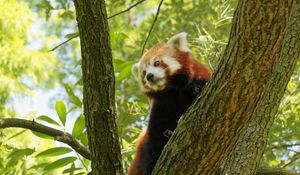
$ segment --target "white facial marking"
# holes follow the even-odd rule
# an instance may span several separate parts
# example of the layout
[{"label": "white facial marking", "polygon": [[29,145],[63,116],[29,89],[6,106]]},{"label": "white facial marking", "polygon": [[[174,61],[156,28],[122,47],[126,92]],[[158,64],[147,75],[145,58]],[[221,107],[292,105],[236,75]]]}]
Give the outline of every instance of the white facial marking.
[{"label": "white facial marking", "polygon": [[[139,77],[143,79],[144,85],[140,80],[140,84],[142,88],[146,91],[156,91],[163,90],[165,87],[167,82],[167,78],[166,71],[168,69],[171,75],[175,73],[181,68],[181,64],[178,62],[176,58],[169,56],[162,56],[164,57],[157,58],[153,57],[149,62],[148,64],[139,64],[139,69],[141,75],[143,75]],[[155,61],[159,61],[164,62],[162,63],[168,66],[165,68],[159,65],[158,66],[154,66]],[[153,80],[155,81],[151,81],[147,80],[147,76],[149,73],[153,74],[154,79]],[[145,76],[143,73],[145,70]]]},{"label": "white facial marking", "polygon": [[176,60],[177,59],[169,56],[165,56],[163,57],[163,61],[167,66],[168,64],[169,69],[171,74],[173,74],[181,68],[181,64]]}]

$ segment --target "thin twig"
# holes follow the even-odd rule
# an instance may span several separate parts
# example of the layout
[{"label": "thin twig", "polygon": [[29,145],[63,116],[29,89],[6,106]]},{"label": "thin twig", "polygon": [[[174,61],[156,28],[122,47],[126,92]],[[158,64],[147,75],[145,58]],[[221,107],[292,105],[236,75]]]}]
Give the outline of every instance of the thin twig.
[{"label": "thin twig", "polygon": [[53,137],[56,140],[64,143],[70,146],[71,147],[78,153],[87,159],[91,160],[91,154],[88,148],[87,148],[83,145],[75,138],[70,134],[44,125],[37,123],[38,122],[23,119],[9,118],[3,118],[5,119],[0,119],[0,129],[8,128],[12,127],[23,128],[31,130],[37,132]]},{"label": "thin twig", "polygon": [[291,165],[293,165],[291,164],[300,159],[300,153],[298,153],[294,155],[288,163],[282,166],[282,168],[285,168]]},{"label": "thin twig", "polygon": [[140,1],[139,1],[136,3],[132,5],[126,9],[122,11],[112,15],[107,18],[108,19],[110,19],[116,16],[129,11],[136,6],[145,1],[146,0],[142,0]]},{"label": "thin twig", "polygon": [[[124,13],[129,11],[136,6],[145,1],[146,0],[143,0],[139,1],[132,5],[126,9],[110,16],[106,19],[110,19],[116,16]],[[50,50],[48,51],[50,52],[55,50],[68,42],[74,39],[75,38],[79,37],[77,36],[73,36],[75,37],[72,37],[64,41],[60,44],[56,46]]]},{"label": "thin twig", "polygon": [[156,14],[151,26],[150,31],[149,29],[148,35],[143,45],[141,55],[143,55],[145,47],[150,36],[156,22],[161,8],[161,6],[164,0],[161,0],[159,6],[158,6]]},{"label": "thin twig", "polygon": [[73,40],[73,39],[78,37],[78,35],[73,37],[72,37],[64,41],[50,50],[47,52],[51,52],[55,50],[61,46],[72,40]]},{"label": "thin twig", "polygon": [[276,145],[272,146],[269,148],[267,149],[278,149],[290,147],[296,146],[300,146],[300,143],[296,143],[294,144],[290,144]]}]

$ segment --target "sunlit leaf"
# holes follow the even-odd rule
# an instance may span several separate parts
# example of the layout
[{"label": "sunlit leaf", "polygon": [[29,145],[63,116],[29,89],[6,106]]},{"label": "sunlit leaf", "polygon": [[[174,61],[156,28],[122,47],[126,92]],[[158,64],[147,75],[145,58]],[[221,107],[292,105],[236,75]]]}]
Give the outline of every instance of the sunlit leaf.
[{"label": "sunlit leaf", "polygon": [[83,130],[85,129],[85,118],[83,114],[80,114],[76,121],[75,121],[72,132],[72,135],[77,138],[81,138],[83,134]]},{"label": "sunlit leaf", "polygon": [[25,130],[23,130],[7,138],[7,140],[9,140],[18,136],[24,133],[25,132],[27,131]]},{"label": "sunlit leaf", "polygon": [[80,138],[81,143],[87,146],[88,144],[88,139],[86,129],[82,134]]},{"label": "sunlit leaf", "polygon": [[68,174],[66,173],[73,174],[74,174],[75,171],[82,170],[82,168],[76,168],[74,164],[75,163],[73,163],[70,168],[66,169],[61,173],[64,174]]},{"label": "sunlit leaf", "polygon": [[77,173],[74,175],[82,175],[86,173],[83,172],[79,172],[81,173]]},{"label": "sunlit leaf", "polygon": [[38,120],[39,120],[47,122],[55,125],[60,126],[60,124],[51,118],[47,116],[43,115],[40,116],[35,119]]},{"label": "sunlit leaf", "polygon": [[43,168],[50,163],[41,163],[36,165],[35,165],[27,169],[34,169],[35,170],[39,168]]},{"label": "sunlit leaf", "polygon": [[37,132],[33,131],[31,132],[36,136],[44,139],[48,139],[52,140],[54,138],[48,135]]},{"label": "sunlit leaf", "polygon": [[67,147],[54,147],[56,148],[51,148],[44,151],[43,151],[37,155],[35,156],[38,157],[50,157],[62,155],[67,153],[72,152],[72,149],[71,149]]},{"label": "sunlit leaf", "polygon": [[76,96],[74,95],[75,96],[70,96],[69,99],[69,101],[78,107],[82,107],[82,103],[80,99]]},{"label": "sunlit leaf", "polygon": [[65,125],[66,119],[66,108],[65,104],[61,101],[57,101],[55,105],[56,111],[63,125]]},{"label": "sunlit leaf", "polygon": [[62,158],[55,161],[47,165],[44,169],[45,170],[51,170],[59,168],[67,165],[77,160],[77,158],[75,157],[64,157],[66,158]]},{"label": "sunlit leaf", "polygon": [[65,38],[69,39],[74,38],[79,36],[79,33],[77,32],[73,33],[70,33],[65,36]]},{"label": "sunlit leaf", "polygon": [[10,167],[11,166],[15,166],[15,165],[19,160],[25,156],[31,155],[31,154],[35,152],[35,150],[33,149],[28,148],[24,149],[19,149],[15,150],[8,156],[9,160],[9,161],[6,166]]},{"label": "sunlit leaf", "polygon": [[80,98],[77,97],[70,86],[68,84],[64,84],[65,89],[69,96],[69,102],[70,102],[77,106],[78,107],[82,107],[82,103],[80,99]]}]

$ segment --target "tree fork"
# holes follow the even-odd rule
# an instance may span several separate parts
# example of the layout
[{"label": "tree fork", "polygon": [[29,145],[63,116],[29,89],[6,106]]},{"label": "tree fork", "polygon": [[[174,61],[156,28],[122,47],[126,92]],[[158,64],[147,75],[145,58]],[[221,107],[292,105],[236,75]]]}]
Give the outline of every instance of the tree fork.
[{"label": "tree fork", "polygon": [[115,99],[115,85],[114,72],[112,62],[112,54],[111,50],[107,17],[104,0],[93,1],[91,0],[74,0],[80,37],[82,60],[83,92],[84,112],[86,119],[86,125],[88,133],[89,145],[92,157],[91,156],[92,166],[92,174],[99,175],[114,175],[123,174],[121,159],[121,153],[115,120],[116,116]]},{"label": "tree fork", "polygon": [[257,107],[270,84],[269,80],[272,76],[273,66],[277,64],[276,57],[280,52],[282,42],[286,33],[292,7],[294,4],[294,0],[272,0],[268,1],[258,0],[253,1],[247,0],[240,0],[234,15],[231,33],[229,42],[217,70],[199,98],[195,102],[180,121],[173,135],[163,151],[152,174],[199,174],[208,175],[213,174],[216,170],[229,154],[240,136],[246,128]]}]

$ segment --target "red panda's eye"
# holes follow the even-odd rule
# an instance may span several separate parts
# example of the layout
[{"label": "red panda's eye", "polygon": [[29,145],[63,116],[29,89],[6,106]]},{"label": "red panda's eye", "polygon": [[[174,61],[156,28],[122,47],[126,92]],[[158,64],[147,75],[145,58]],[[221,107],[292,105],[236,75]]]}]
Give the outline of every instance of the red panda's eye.
[{"label": "red panda's eye", "polygon": [[154,64],[155,68],[156,67],[160,65],[160,61],[155,61]]},{"label": "red panda's eye", "polygon": [[146,71],[143,71],[143,75],[145,76],[146,75]]}]

